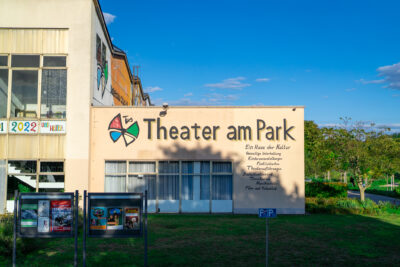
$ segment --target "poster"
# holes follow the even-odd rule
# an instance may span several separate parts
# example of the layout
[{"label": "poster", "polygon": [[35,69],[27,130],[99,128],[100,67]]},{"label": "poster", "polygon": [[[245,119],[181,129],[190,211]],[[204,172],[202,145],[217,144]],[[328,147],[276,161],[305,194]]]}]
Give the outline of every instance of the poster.
[{"label": "poster", "polygon": [[39,217],[38,220],[38,232],[41,233],[48,233],[50,230],[50,221],[49,217]]},{"label": "poster", "polygon": [[107,230],[121,230],[123,229],[122,218],[122,208],[108,208],[107,221]]},{"label": "poster", "polygon": [[49,217],[50,203],[48,200],[39,200],[38,203],[38,209],[39,217]]},{"label": "poster", "polygon": [[66,232],[71,231],[73,219],[71,205],[71,200],[54,200],[56,201],[51,201],[51,231],[54,232]]},{"label": "poster", "polygon": [[106,230],[106,226],[107,220],[106,215],[107,217],[107,208],[103,207],[92,207],[90,213],[90,230]]},{"label": "poster", "polygon": [[23,204],[21,207],[21,227],[37,227],[38,213],[38,205],[36,204]]},{"label": "poster", "polygon": [[139,214],[139,208],[125,208],[125,229],[132,230],[138,230],[140,229]]}]

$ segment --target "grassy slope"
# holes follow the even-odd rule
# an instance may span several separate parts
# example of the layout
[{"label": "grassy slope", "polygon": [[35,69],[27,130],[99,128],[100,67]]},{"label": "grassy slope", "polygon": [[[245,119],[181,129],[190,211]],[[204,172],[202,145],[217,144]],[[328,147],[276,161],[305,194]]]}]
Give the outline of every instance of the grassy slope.
[{"label": "grassy slope", "polygon": [[[400,216],[393,215],[373,216],[345,215],[309,215],[307,216],[283,216],[270,220],[270,264],[274,266],[295,265],[325,266],[342,265],[348,266],[363,265],[400,266]],[[151,215],[149,219],[149,262],[150,266],[261,266],[265,265],[265,221],[254,216],[224,215]],[[143,239],[88,239],[88,266],[136,266],[143,264]],[[19,266],[72,266],[73,254],[73,239],[54,239],[52,240],[41,240],[38,244],[38,249],[28,255],[18,255]],[[0,266],[11,263],[0,257]],[[81,238],[79,255],[81,258]]]}]

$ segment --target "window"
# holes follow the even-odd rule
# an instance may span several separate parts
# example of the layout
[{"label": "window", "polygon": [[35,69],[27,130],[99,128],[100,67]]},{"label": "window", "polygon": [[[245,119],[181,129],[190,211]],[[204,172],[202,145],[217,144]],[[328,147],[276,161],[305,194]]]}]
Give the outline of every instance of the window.
[{"label": "window", "polygon": [[[148,192],[148,199],[153,200],[157,199],[157,188],[158,190],[158,200],[179,200],[179,192],[182,200],[232,200],[233,179],[232,166],[231,162],[190,161],[159,161],[157,166],[156,161],[148,162],[126,161],[105,161],[105,192],[144,192],[147,188]],[[195,188],[200,188],[200,192],[196,191]]]},{"label": "window", "polygon": [[37,112],[36,114],[37,106],[38,76],[38,71],[34,70],[14,70],[12,74],[12,85],[11,108],[11,117],[37,117]]},{"label": "window", "polygon": [[212,167],[212,200],[232,200],[232,166],[231,162],[213,162]]},{"label": "window", "polygon": [[187,200],[193,200],[194,198],[193,194],[194,190],[193,187],[196,180],[200,180],[200,200],[210,200],[210,162],[206,161],[182,161],[182,199]]},{"label": "window", "polygon": [[105,161],[105,192],[130,192],[143,193],[147,188],[148,192],[148,200],[156,200],[156,175],[155,162],[128,162],[128,173],[127,170],[127,161]]},{"label": "window", "polygon": [[179,200],[179,161],[159,161],[159,179],[158,190],[159,196],[158,194],[160,200]]},{"label": "window", "polygon": [[126,162],[124,161],[109,161],[111,162],[106,162],[105,167],[105,171],[106,175],[105,180],[105,192],[127,192],[125,191],[126,181]]},{"label": "window", "polygon": [[41,104],[41,117],[50,118],[66,118],[66,105],[67,73],[66,69],[43,69],[42,76]]},{"label": "window", "polygon": [[[52,55],[54,56],[30,55],[11,55],[11,67],[8,66],[8,56],[0,55],[0,118],[7,116],[7,112],[9,107],[11,118],[37,118],[40,113],[40,117],[45,118],[66,119],[66,95],[67,81],[66,56]],[[8,77],[10,71],[11,73],[11,96],[8,95]],[[11,105],[8,107],[9,96]],[[40,95],[41,103],[39,103],[39,96]]]},{"label": "window", "polygon": [[0,67],[7,67],[8,65],[8,56],[6,55],[0,55]]},{"label": "window", "polygon": [[64,192],[64,162],[51,162],[27,160],[20,161],[14,160],[8,160],[8,170],[7,193],[7,200],[13,199],[15,189],[21,192]]},{"label": "window", "polygon": [[14,67],[27,67],[38,68],[40,65],[40,56],[38,55],[12,55],[11,60],[11,66]]},{"label": "window", "polygon": [[8,69],[1,69],[0,67],[0,118],[4,118],[7,117],[8,96]]}]

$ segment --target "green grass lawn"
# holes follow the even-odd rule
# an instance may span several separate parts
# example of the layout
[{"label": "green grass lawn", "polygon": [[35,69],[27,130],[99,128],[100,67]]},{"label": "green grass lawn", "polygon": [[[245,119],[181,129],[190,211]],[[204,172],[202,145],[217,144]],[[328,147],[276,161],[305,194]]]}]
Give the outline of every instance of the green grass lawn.
[{"label": "green grass lawn", "polygon": [[[400,266],[400,216],[396,215],[364,216],[358,215],[308,215],[304,216],[283,216],[270,220],[270,266],[335,266],[339,265],[352,266],[378,265],[383,266]],[[265,220],[256,216],[234,215],[149,215],[149,266],[265,266]],[[143,266],[143,239],[106,239],[92,238],[87,240],[87,266]],[[43,239],[38,242],[35,250],[25,255],[17,255],[18,266],[72,266],[73,260],[74,239]],[[10,257],[0,257],[0,266],[10,266]],[[79,242],[79,251],[80,263],[82,256],[82,238]]]}]

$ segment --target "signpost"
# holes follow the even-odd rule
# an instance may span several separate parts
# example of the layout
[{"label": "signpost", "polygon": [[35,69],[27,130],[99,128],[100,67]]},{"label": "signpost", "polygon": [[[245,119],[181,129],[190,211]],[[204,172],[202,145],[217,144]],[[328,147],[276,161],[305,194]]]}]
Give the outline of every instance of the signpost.
[{"label": "signpost", "polygon": [[[145,267],[147,264],[147,189],[144,195],[144,202],[142,193],[88,193],[84,192],[84,228],[83,251],[83,266],[86,266],[86,237],[111,238],[123,238],[140,237],[144,235],[144,259]],[[145,208],[144,215],[144,224],[143,221],[143,207]]]},{"label": "signpost", "polygon": [[77,210],[78,200],[78,191],[75,192],[75,200],[74,193],[19,193],[16,190],[14,204],[14,233],[13,256],[13,266],[16,266],[16,237],[25,238],[59,238],[63,237],[68,238],[75,237],[75,245],[74,266],[77,266],[77,228],[78,208]]},{"label": "signpost", "polygon": [[259,211],[259,218],[266,218],[266,266],[268,266],[268,242],[269,238],[268,233],[268,218],[276,218],[277,216],[276,209],[268,208],[260,208]]}]

